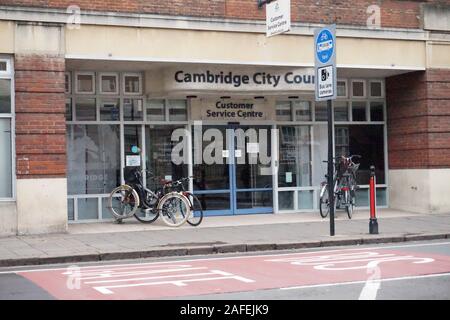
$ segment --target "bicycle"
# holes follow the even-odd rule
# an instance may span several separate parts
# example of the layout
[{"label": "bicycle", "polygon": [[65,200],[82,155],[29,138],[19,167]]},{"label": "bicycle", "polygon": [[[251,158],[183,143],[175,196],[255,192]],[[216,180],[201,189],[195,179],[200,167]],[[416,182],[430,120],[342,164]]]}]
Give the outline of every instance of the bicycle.
[{"label": "bicycle", "polygon": [[[356,193],[355,191],[358,187],[356,183],[356,173],[359,168],[359,164],[353,162],[353,158],[361,158],[361,155],[354,155],[347,157],[341,156],[333,158],[338,162],[335,162],[335,170],[333,176],[333,192],[335,197],[333,205],[335,212],[337,207],[345,206],[346,212],[350,220],[352,218],[355,202]],[[319,203],[320,214],[322,218],[327,217],[330,211],[330,207],[327,180],[321,183]],[[328,174],[324,176],[328,179]]]},{"label": "bicycle", "polygon": [[[108,200],[108,206],[114,218],[120,223],[124,219],[134,216],[139,222],[148,223],[154,222],[160,215],[166,225],[176,227],[180,226],[186,222],[190,214],[191,206],[189,201],[186,196],[178,192],[165,192],[161,189],[154,192],[143,186],[141,168],[137,167],[131,170],[131,178],[128,184],[124,184],[117,187],[110,193]],[[141,209],[139,213],[137,209]],[[143,213],[143,216],[138,215]]]},{"label": "bicycle", "polygon": [[180,192],[190,201],[191,209],[191,213],[186,222],[192,226],[199,226],[203,219],[203,208],[200,200],[191,192],[186,190],[183,183],[190,181],[188,180],[194,177],[186,177],[188,178],[183,178],[176,181],[170,182],[164,186],[168,190]]}]

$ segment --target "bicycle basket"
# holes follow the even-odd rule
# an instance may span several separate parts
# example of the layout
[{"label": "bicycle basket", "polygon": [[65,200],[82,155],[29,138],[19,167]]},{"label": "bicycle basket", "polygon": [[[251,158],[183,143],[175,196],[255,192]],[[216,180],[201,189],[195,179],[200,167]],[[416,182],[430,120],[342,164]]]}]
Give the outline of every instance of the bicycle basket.
[{"label": "bicycle basket", "polygon": [[139,168],[141,167],[125,167],[124,170],[124,178],[126,183],[129,184],[134,184],[139,183],[139,181],[136,175],[136,171],[141,169]]}]

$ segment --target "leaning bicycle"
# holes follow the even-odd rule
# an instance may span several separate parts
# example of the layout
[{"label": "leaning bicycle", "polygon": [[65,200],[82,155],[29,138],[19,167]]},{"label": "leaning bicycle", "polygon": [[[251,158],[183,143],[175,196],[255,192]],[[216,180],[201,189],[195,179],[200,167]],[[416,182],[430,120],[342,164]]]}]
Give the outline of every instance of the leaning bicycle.
[{"label": "leaning bicycle", "polygon": [[188,177],[184,178],[178,180],[169,182],[170,183],[165,184],[164,188],[166,192],[175,191],[180,192],[187,197],[190,202],[191,208],[191,212],[186,222],[192,226],[199,226],[203,219],[203,207],[198,197],[191,192],[186,190],[185,185],[192,177]]},{"label": "leaning bicycle", "polygon": [[131,177],[127,184],[120,185],[111,192],[108,198],[108,206],[114,218],[119,222],[133,216],[141,222],[151,223],[161,216],[164,223],[169,226],[176,227],[180,226],[186,222],[191,212],[191,206],[188,198],[181,193],[176,191],[165,193],[161,188],[155,192],[143,186],[142,175],[140,168],[136,167],[129,172]]},{"label": "leaning bicycle", "polygon": [[[334,201],[333,203],[334,211],[338,208],[344,207],[350,220],[352,217],[355,204],[356,192],[355,192],[358,187],[356,183],[356,174],[360,164],[353,162],[353,158],[362,158],[358,155],[351,155],[353,156],[346,157],[342,156],[334,158],[336,160],[334,163],[335,168],[333,176],[333,187]],[[322,182],[319,197],[319,206],[320,214],[323,218],[327,217],[330,211],[330,200],[327,180]],[[328,174],[324,177],[328,178]]]}]

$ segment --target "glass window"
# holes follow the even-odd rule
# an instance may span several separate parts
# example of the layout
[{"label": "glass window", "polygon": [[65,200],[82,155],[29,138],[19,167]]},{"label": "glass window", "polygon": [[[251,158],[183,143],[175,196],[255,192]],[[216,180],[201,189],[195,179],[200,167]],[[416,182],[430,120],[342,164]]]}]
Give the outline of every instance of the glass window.
[{"label": "glass window", "polygon": [[349,121],[348,102],[344,101],[334,101],[334,120],[337,121]]},{"label": "glass window", "polygon": [[65,104],[65,108],[66,112],[65,113],[66,117],[66,121],[72,121],[72,99],[68,98],[67,97]]},{"label": "glass window", "polygon": [[127,160],[127,156],[134,156],[139,155],[132,151],[133,146],[136,146],[142,150],[142,134],[141,125],[124,125],[124,145],[125,161],[124,176],[125,182],[132,181],[136,178],[129,173],[133,168],[126,165]]},{"label": "glass window", "polygon": [[298,191],[298,209],[302,210],[309,209],[313,209],[313,207],[314,199],[313,201],[314,191],[312,190],[300,190],[302,191]]},{"label": "glass window", "polygon": [[320,102],[316,102],[315,105],[315,121],[327,121],[328,118],[327,113],[327,103],[326,101],[322,101]]},{"label": "glass window", "polygon": [[11,158],[12,154],[11,141],[11,119],[7,118],[0,118],[0,182],[0,198],[12,198],[12,162]]},{"label": "glass window", "polygon": [[[358,184],[365,185],[369,184],[370,172],[370,166],[374,164],[376,172],[377,183],[381,184],[385,184],[384,139],[384,125],[349,125],[347,126],[336,126],[336,134],[335,138],[336,148],[336,155],[344,154],[347,155],[352,155],[357,154],[362,156],[362,158],[353,161],[361,163],[357,175],[357,180]],[[345,146],[349,150],[345,152],[341,152]]]},{"label": "glass window", "polygon": [[142,121],[143,119],[143,101],[140,99],[124,99],[123,102],[123,111],[124,115],[123,116],[125,121]]},{"label": "glass window", "polygon": [[292,121],[291,103],[288,101],[280,101],[276,103],[276,119],[279,121]]},{"label": "glass window", "polygon": [[[180,142],[171,140],[171,137],[174,130],[180,128],[184,128],[184,126],[170,126],[166,125],[162,126],[151,125],[145,127],[146,155],[147,153],[146,166],[155,176],[165,177],[169,180],[176,180],[187,176],[188,168],[187,164],[181,164],[177,165],[172,162],[172,149]],[[155,185],[150,185],[151,188],[155,188]],[[153,181],[149,181],[148,183]]]},{"label": "glass window", "polygon": [[366,102],[364,101],[356,101],[352,102],[352,120],[355,121],[367,121],[366,112]]},{"label": "glass window", "polygon": [[373,97],[382,97],[382,82],[380,81],[371,81],[370,84],[370,96]]},{"label": "glass window", "polygon": [[352,96],[355,97],[365,97],[365,82],[363,81],[352,81]]},{"label": "glass window", "polygon": [[272,207],[273,205],[272,195],[272,191],[258,191],[254,192],[248,191],[250,192],[238,192],[236,202],[237,200],[237,209],[247,209],[263,207]]},{"label": "glass window", "polygon": [[294,191],[284,191],[278,193],[278,202],[279,210],[293,210],[294,208]]},{"label": "glass window", "polygon": [[349,155],[349,132],[348,127],[344,127],[338,126],[335,129],[335,152],[336,156],[338,156],[342,155],[347,156]]},{"label": "glass window", "polygon": [[7,79],[0,79],[0,113],[11,113],[11,80]]},{"label": "glass window", "polygon": [[127,94],[141,94],[141,76],[139,75],[125,74],[124,77],[124,93]]},{"label": "glass window", "polygon": [[0,61],[0,71],[7,71],[7,62],[5,61]]},{"label": "glass window", "polygon": [[386,188],[376,188],[376,205],[379,206],[386,206],[387,204],[387,192]]},{"label": "glass window", "polygon": [[164,100],[160,99],[162,100],[148,100],[147,103],[146,111],[147,115],[147,120],[152,121],[164,121],[165,119],[165,105]]},{"label": "glass window", "polygon": [[77,74],[77,82],[76,80],[77,88],[77,93],[94,94],[95,92],[95,84],[94,77],[95,79],[94,73],[81,73]]},{"label": "glass window", "polygon": [[101,99],[100,102],[100,120],[103,121],[119,121],[120,119],[120,111],[119,113],[120,100],[118,99]]},{"label": "glass window", "polygon": [[311,121],[312,119],[311,110],[311,106],[309,101],[293,101],[293,105],[295,112],[296,121]]},{"label": "glass window", "polygon": [[84,220],[97,219],[99,218],[98,211],[98,199],[96,198],[86,198],[84,199],[78,199],[78,220]]},{"label": "glass window", "polygon": [[[119,125],[69,125],[67,128],[67,133],[68,181],[68,194],[103,194],[108,193],[115,187],[120,184],[120,152]],[[82,211],[79,206],[79,214]]]},{"label": "glass window", "polygon": [[311,186],[311,151],[310,130],[310,126],[281,126],[279,133],[279,158],[278,183],[279,187],[290,187]]},{"label": "glass window", "polygon": [[70,73],[68,72],[66,73],[65,74],[65,93],[70,94],[71,92],[71,82]]},{"label": "glass window", "polygon": [[337,81],[337,96],[340,97],[347,97],[347,90],[346,81]]},{"label": "glass window", "polygon": [[367,188],[363,188],[365,189],[360,189],[356,190],[356,196],[355,194],[356,202],[356,206],[359,207],[368,207],[369,205],[369,193]]},{"label": "glass window", "polygon": [[67,206],[68,204],[68,220],[73,221],[75,219],[74,214],[74,199],[68,199]]},{"label": "glass window", "polygon": [[76,101],[75,112],[76,110],[76,121],[94,121],[97,119],[96,114],[96,99],[92,98],[77,98]]},{"label": "glass window", "polygon": [[383,102],[371,102],[370,105],[370,120],[373,121],[384,121],[383,110],[384,105]]},{"label": "glass window", "polygon": [[118,78],[117,74],[101,74],[100,77],[101,86],[100,87],[101,93],[112,94],[118,94]]},{"label": "glass window", "polygon": [[168,101],[169,107],[169,120],[172,121],[186,121],[187,119],[187,101],[185,100],[170,100]]}]

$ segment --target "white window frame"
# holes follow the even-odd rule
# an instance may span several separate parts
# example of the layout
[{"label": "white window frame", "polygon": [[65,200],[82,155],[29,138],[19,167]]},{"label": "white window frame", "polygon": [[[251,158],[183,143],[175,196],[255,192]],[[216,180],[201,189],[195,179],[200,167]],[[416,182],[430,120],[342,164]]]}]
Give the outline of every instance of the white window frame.
[{"label": "white window frame", "polygon": [[[379,99],[383,99],[385,97],[385,93],[384,82],[383,80],[369,80],[368,90],[369,96],[369,98]],[[371,88],[371,84],[374,83],[380,83],[381,87],[381,96],[372,96]]]},{"label": "white window frame", "polygon": [[[98,80],[98,82],[99,94],[110,95],[119,95],[119,90],[120,86],[119,81],[119,77],[118,73],[110,72],[101,72],[103,73],[99,73]],[[113,92],[103,92],[102,87],[102,77],[104,76],[114,76],[116,80],[116,90]]]},{"label": "white window frame", "polygon": [[345,84],[345,94],[346,95],[342,96],[337,95],[338,100],[339,99],[343,98],[341,99],[347,99],[349,95],[349,92],[348,83],[347,79],[337,79],[337,82],[344,82]]},{"label": "white window frame", "polygon": [[[85,95],[91,95],[95,94],[96,90],[95,72],[76,72],[75,75],[75,92],[76,94]],[[92,76],[92,85],[93,91],[87,92],[80,92],[78,86],[78,76],[81,75],[88,75]]]},{"label": "white window frame", "polygon": [[[362,79],[352,79],[351,82],[351,86],[350,91],[351,89],[351,95],[352,99],[366,99],[367,97],[367,85],[366,80]],[[352,84],[357,82],[362,82],[363,84],[363,96],[354,96],[353,86],[354,85]]]},{"label": "white window frame", "polygon": [[6,64],[6,70],[0,70],[0,76],[5,77],[10,77],[12,75],[11,68],[11,60],[8,58],[0,57],[0,62],[5,62]]},{"label": "white window frame", "polygon": [[0,198],[0,202],[8,202],[16,200],[16,164],[15,127],[15,86],[13,68],[14,67],[12,57],[0,55],[0,61],[6,62],[6,71],[0,71],[0,79],[10,80],[11,100],[11,108],[10,113],[4,113],[0,114],[0,118],[10,120],[11,134],[11,189],[11,197]]},{"label": "white window frame", "polygon": [[[140,73],[123,73],[122,76],[122,91],[123,95],[130,96],[135,96],[142,95],[143,84],[142,81],[142,74]],[[125,79],[127,76],[135,76],[139,77],[139,92],[126,92],[125,89],[126,86],[124,85],[126,84]]]},{"label": "white window frame", "polygon": [[72,92],[72,84],[71,73],[69,72],[65,72],[65,81],[67,76],[68,82],[68,90],[67,92],[65,87],[65,94],[71,94]]}]

